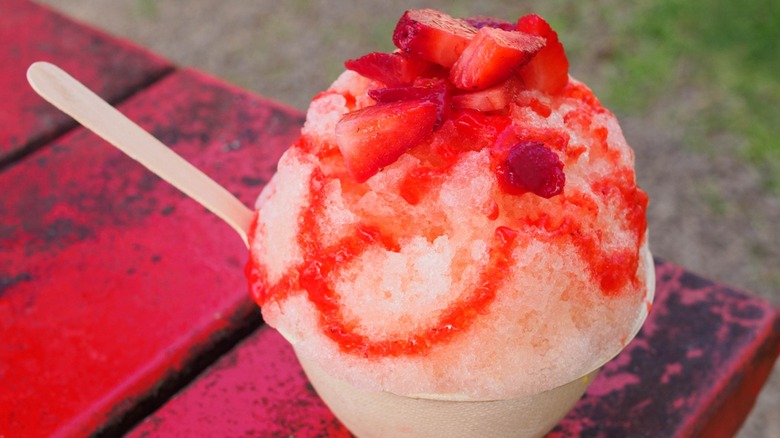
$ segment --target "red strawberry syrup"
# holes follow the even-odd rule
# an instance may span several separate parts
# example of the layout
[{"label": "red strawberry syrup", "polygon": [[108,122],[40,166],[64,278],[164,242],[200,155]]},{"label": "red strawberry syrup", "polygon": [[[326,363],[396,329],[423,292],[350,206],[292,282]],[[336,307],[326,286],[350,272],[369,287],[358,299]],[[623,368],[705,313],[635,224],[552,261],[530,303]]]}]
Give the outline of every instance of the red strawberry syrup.
[{"label": "red strawberry syrup", "polygon": [[[511,269],[513,250],[520,244],[517,240],[521,230],[539,240],[553,242],[565,239],[574,244],[580,255],[590,267],[591,274],[600,285],[604,296],[617,296],[628,282],[639,283],[636,274],[639,260],[637,251],[604,252],[594,234],[586,232],[580,220],[574,215],[553,219],[543,214],[536,219],[520,221],[515,229],[502,226],[496,228],[488,262],[480,274],[479,286],[450,305],[430,325],[418,331],[383,339],[374,339],[360,333],[344,318],[339,297],[333,287],[330,274],[353,261],[373,245],[378,245],[389,251],[398,251],[397,236],[383,235],[376,226],[365,224],[356,225],[348,235],[329,247],[323,245],[323,238],[316,220],[324,213],[325,205],[319,189],[326,182],[323,173],[317,169],[309,182],[310,206],[302,212],[298,243],[304,252],[304,262],[288,270],[276,284],[270,285],[261,267],[250,263],[248,273],[256,299],[261,306],[273,301],[282,301],[295,291],[303,290],[320,314],[320,325],[325,335],[337,343],[343,352],[366,357],[389,357],[424,354],[437,344],[446,343],[460,332],[467,330],[476,319],[485,315]],[[598,182],[595,187],[597,194],[619,201],[638,243],[647,225],[644,213],[647,202],[646,194],[628,182],[632,172],[625,170]],[[447,167],[439,169],[427,169],[419,174],[427,190],[436,190],[447,171]],[[592,200],[572,195],[566,199],[580,211],[591,211],[595,206]],[[410,190],[411,182],[407,182],[404,196],[412,204],[416,204],[422,194]],[[296,143],[296,147],[309,148],[304,141]]]}]

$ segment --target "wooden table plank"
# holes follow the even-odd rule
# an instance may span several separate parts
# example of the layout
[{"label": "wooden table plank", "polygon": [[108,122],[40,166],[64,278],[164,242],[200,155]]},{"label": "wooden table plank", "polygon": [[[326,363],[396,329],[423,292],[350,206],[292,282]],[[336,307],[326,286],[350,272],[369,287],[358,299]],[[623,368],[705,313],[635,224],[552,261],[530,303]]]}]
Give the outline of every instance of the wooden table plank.
[{"label": "wooden table plank", "polygon": [[0,95],[0,164],[10,161],[27,150],[37,147],[75,125],[73,121],[39,98],[26,83],[26,69],[35,61],[47,61],[60,65],[110,102],[117,102],[173,70],[169,62],[129,42],[112,37],[100,31],[75,22],[55,12],[26,0],[0,0]]},{"label": "wooden table plank", "polygon": [[[605,366],[584,397],[550,437],[600,437],[605,436],[658,437],[689,437],[701,432],[706,436],[730,436],[745,418],[780,351],[780,314],[765,301],[694,275],[671,263],[659,263],[656,302],[646,325],[636,339],[616,359]],[[200,378],[131,432],[128,437],[229,436],[329,436],[346,433],[329,411],[325,410],[303,374],[291,348],[276,332],[262,328],[239,347],[232,351]]]},{"label": "wooden table plank", "polygon": [[212,366],[208,372],[125,437],[129,438],[202,436],[223,437],[247,436],[252,437],[292,436],[299,437],[349,437],[349,432],[330,412],[308,382],[288,342],[277,332],[270,327],[264,326]]},{"label": "wooden table plank", "polygon": [[[214,344],[259,317],[246,287],[243,269],[247,255],[241,241],[227,225],[89,132],[79,128],[0,172],[0,187],[13,187],[0,200],[0,340],[0,436],[83,436],[130,413],[155,389],[174,378]],[[194,71],[178,71],[129,100],[119,108],[250,205],[272,173],[280,153],[298,136],[302,114],[229,86]]]}]

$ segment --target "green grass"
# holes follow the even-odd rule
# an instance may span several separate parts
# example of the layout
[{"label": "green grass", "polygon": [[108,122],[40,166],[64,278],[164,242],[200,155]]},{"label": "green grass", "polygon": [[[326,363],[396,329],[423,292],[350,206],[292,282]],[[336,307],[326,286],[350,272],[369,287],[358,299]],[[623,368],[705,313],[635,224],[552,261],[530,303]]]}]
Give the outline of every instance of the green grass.
[{"label": "green grass", "polygon": [[157,18],[158,14],[158,7],[154,0],[136,0],[136,11],[140,17],[147,19],[153,19]]},{"label": "green grass", "polygon": [[701,150],[707,150],[713,138],[739,138],[738,152],[745,161],[760,170],[769,190],[780,195],[780,53],[777,48],[780,37],[780,2],[773,0],[748,0],[737,2],[702,0],[659,0],[640,2],[631,7],[628,22],[611,23],[608,30],[618,42],[613,61],[616,67],[611,72],[608,100],[621,111],[640,112],[657,103],[657,98],[672,90],[678,92],[685,89],[693,90],[696,96],[705,97],[695,114],[672,114],[688,125],[687,142]]}]

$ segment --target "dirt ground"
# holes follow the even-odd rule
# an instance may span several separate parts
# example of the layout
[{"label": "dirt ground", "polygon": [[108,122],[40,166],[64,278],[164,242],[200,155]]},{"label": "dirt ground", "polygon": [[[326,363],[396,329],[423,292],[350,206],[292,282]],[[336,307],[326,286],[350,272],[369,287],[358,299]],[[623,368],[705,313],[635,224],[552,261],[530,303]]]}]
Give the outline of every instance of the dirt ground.
[{"label": "dirt ground", "polygon": [[[377,50],[389,50],[392,27],[405,8],[430,6],[458,16],[489,15],[510,19],[532,11],[545,15],[548,8],[544,2],[484,0],[480,2],[408,1],[384,2],[352,1],[244,1],[180,0],[161,2],[150,0],[41,0],[72,17],[134,41],[183,66],[191,66],[268,97],[304,110],[311,97],[329,84],[341,70],[343,60]],[[708,101],[693,84],[657,97],[652,107],[640,114],[618,114],[626,136],[635,149],[639,183],[650,195],[649,219],[652,251],[658,256],[719,281],[742,288],[780,305],[780,228],[780,199],[764,190],[759,173],[740,159],[735,151],[740,140],[729,136],[712,139],[713,145],[708,151],[695,150],[685,144],[687,125]],[[780,437],[780,365],[775,370],[739,437]],[[597,94],[605,87],[603,49],[598,32],[583,33],[561,35],[563,42],[587,38],[592,42],[572,60],[572,74],[590,85]]]}]

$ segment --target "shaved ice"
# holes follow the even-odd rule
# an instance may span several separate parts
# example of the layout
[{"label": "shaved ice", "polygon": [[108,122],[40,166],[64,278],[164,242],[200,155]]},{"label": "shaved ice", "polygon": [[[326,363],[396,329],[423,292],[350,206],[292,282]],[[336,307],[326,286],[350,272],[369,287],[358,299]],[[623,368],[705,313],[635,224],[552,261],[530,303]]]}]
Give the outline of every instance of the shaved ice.
[{"label": "shaved ice", "polygon": [[[588,375],[620,351],[632,339],[648,310],[652,297],[652,260],[647,249],[646,194],[636,186],[633,155],[615,118],[585,85],[568,75],[568,62],[556,34],[537,16],[524,16],[516,24],[486,18],[460,20],[445,16],[428,22],[429,10],[407,12],[396,30],[398,50],[347,61],[348,70],[312,100],[301,136],[280,159],[277,172],[257,200],[257,214],[249,237],[251,258],[246,270],[265,321],[284,335],[299,353],[331,375],[360,388],[406,396],[452,400],[499,400],[539,393]],[[425,43],[408,41],[418,35],[426,35]],[[442,48],[448,49],[445,63],[441,59]],[[449,69],[459,72],[454,83]]]}]

